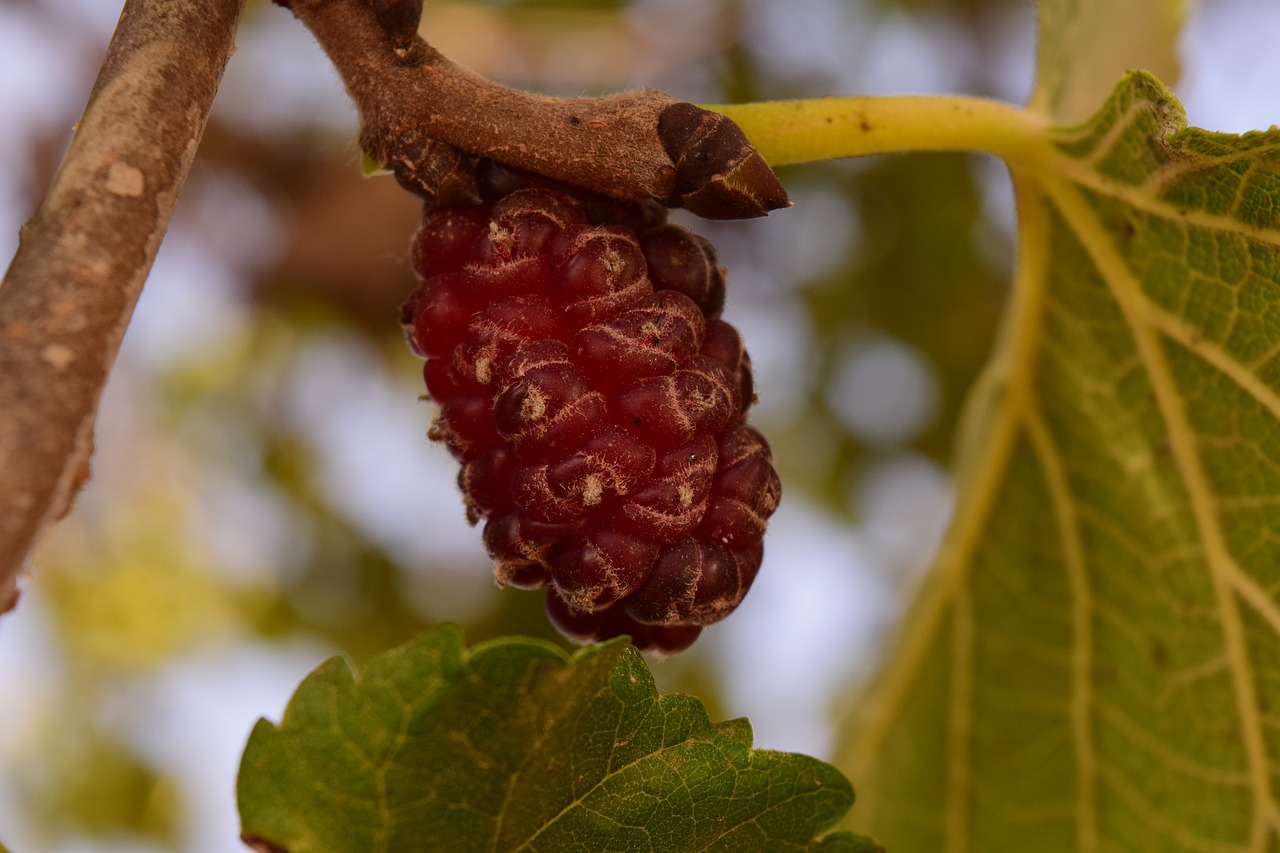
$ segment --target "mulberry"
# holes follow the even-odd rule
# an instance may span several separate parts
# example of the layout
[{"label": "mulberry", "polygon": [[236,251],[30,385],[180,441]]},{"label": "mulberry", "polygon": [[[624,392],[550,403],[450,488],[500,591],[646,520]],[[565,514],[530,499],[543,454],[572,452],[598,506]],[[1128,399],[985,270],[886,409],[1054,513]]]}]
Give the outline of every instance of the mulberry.
[{"label": "mulberry", "polygon": [[425,359],[425,385],[441,411],[429,432],[461,462],[459,481],[471,523],[484,522],[483,538],[500,584],[529,589],[547,587],[548,616],[565,635],[586,642],[628,633],[637,646],[670,653],[689,646],[705,626],[724,617],[740,603],[760,568],[765,524],[779,501],[780,487],[765,439],[744,421],[754,397],[751,364],[735,329],[719,317],[725,296],[725,275],[709,242],[669,222],[659,205],[622,203],[485,161],[478,170],[482,204],[460,207],[428,207],[414,245],[414,266],[421,283],[402,314],[412,349]]}]

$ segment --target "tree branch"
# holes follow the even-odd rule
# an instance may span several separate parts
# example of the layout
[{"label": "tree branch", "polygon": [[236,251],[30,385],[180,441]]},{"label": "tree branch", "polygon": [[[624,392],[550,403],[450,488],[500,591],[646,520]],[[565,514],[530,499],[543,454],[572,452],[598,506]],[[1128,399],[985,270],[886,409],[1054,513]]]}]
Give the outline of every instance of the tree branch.
[{"label": "tree branch", "polygon": [[234,33],[244,0],[127,0],[73,141],[43,204],[21,231],[19,248],[0,286],[0,613],[14,605],[18,572],[44,527],[68,511],[80,486],[87,480],[95,414],[110,368],[192,162],[225,64],[232,52]]},{"label": "tree branch", "polygon": [[[362,119],[361,143],[369,154],[386,165],[412,161],[424,147],[424,137],[615,197],[635,199],[654,198],[711,218],[747,218],[790,204],[772,171],[730,119],[649,89],[602,98],[551,98],[505,87],[457,66],[417,36],[413,0],[287,0],[286,4],[317,39],[341,75]],[[396,171],[432,172],[402,167]],[[432,153],[437,164],[442,160],[438,150]]]}]

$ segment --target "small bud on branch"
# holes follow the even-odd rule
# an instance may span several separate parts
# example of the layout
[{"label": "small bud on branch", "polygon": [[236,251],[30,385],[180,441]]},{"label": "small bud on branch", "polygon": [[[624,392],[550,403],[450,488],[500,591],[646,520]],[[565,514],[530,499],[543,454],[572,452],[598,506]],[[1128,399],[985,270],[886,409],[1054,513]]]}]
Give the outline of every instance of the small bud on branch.
[{"label": "small bud on branch", "polygon": [[361,132],[360,144],[363,151],[380,164],[390,169],[402,187],[427,201],[445,204],[476,204],[480,199],[470,159],[462,150],[418,131],[409,130],[390,140],[371,133]]},{"label": "small bud on branch", "polygon": [[397,50],[405,50],[416,38],[423,9],[423,0],[372,0],[375,16],[385,32],[390,36]]}]

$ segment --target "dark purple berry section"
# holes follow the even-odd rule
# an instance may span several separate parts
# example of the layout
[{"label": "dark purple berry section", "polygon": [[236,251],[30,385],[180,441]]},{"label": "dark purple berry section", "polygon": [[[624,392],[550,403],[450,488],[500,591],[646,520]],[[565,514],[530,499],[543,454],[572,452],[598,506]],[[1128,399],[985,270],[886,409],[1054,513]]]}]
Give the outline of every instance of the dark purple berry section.
[{"label": "dark purple berry section", "polygon": [[482,205],[428,208],[412,254],[421,283],[402,313],[412,349],[425,359],[425,386],[442,411],[429,432],[462,463],[458,478],[471,522],[481,523],[499,583],[525,589],[546,588],[548,614],[559,630],[582,643],[628,634],[637,646],[671,654],[684,648],[741,602],[761,565],[764,528],[781,495],[767,443],[744,419],[755,396],[750,363],[737,331],[721,319],[726,277],[709,242],[668,221],[662,207],[604,198],[489,162],[478,167]]}]

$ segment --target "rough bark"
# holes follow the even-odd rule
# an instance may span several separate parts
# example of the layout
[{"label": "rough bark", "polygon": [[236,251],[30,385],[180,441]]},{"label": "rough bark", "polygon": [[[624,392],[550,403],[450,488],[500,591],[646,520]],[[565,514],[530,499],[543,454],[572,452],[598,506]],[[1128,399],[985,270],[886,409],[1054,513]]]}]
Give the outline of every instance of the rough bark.
[{"label": "rough bark", "polygon": [[0,613],[15,603],[17,575],[43,528],[66,513],[88,475],[95,415],[106,379],[192,161],[229,54],[244,0],[127,0],[105,59],[68,152],[43,204],[21,231],[19,248],[0,286]]},{"label": "rough bark", "polygon": [[612,196],[633,199],[654,198],[710,218],[747,218],[789,205],[785,190],[732,120],[648,88],[600,98],[553,98],[504,87],[458,66],[413,33],[415,0],[276,0],[288,6],[317,39],[341,75],[362,119],[361,144],[374,158],[403,172],[436,172],[444,158],[438,148],[431,153],[434,168],[414,167],[429,139]]}]

